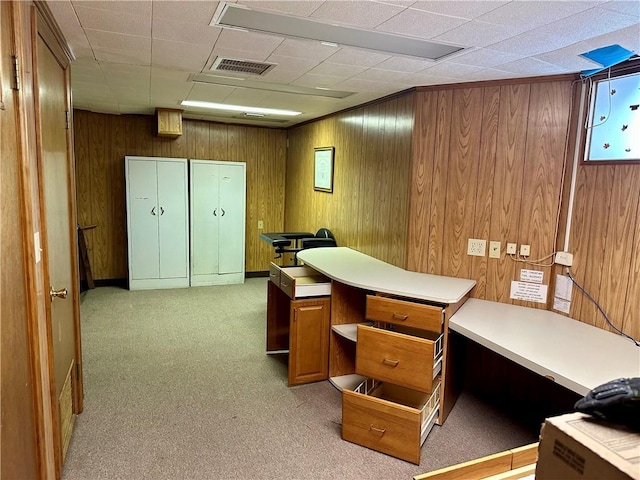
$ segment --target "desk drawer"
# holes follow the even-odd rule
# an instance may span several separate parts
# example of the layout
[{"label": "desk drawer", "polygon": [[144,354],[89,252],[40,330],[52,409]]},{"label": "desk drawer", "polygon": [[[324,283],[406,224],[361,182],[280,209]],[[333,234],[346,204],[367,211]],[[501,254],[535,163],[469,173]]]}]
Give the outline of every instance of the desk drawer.
[{"label": "desk drawer", "polygon": [[414,332],[431,338],[423,338],[364,325],[358,325],[357,330],[356,363],[356,373],[426,393],[432,393],[434,386],[434,378],[441,368],[442,348],[443,335],[425,331]]},{"label": "desk drawer", "polygon": [[442,307],[435,306],[416,303],[391,298],[368,295],[366,303],[366,319],[398,324],[409,327],[417,328],[441,333],[444,315]]},{"label": "desk drawer", "polygon": [[269,268],[269,273],[270,281],[272,282],[279,287],[280,285],[281,272],[281,268],[277,265],[272,262],[271,261]]},{"label": "desk drawer", "polygon": [[367,379],[353,391],[343,389],[342,408],[342,438],[344,439],[416,464],[420,464],[420,448],[435,422],[439,410],[440,388],[439,376],[434,384],[434,392],[429,395],[394,385]]},{"label": "desk drawer", "polygon": [[309,267],[303,266],[280,268],[280,287],[291,299],[300,298],[322,296],[327,296],[331,294],[331,283],[330,279]]}]

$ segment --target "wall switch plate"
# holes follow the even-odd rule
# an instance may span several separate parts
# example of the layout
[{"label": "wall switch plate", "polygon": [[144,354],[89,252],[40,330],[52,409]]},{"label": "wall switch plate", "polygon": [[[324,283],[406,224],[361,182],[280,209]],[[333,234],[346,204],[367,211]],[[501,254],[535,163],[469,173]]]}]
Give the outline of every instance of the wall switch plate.
[{"label": "wall switch plate", "polygon": [[561,265],[565,266],[570,267],[572,266],[573,256],[571,253],[567,252],[557,252],[555,255],[555,260],[554,258],[555,263]]},{"label": "wall switch plate", "polygon": [[486,240],[480,239],[468,239],[468,247],[467,254],[473,256],[479,256],[484,257],[486,249]]},{"label": "wall switch plate", "polygon": [[264,228],[263,222],[262,220],[258,220],[258,229],[261,230]]},{"label": "wall switch plate", "polygon": [[490,241],[489,246],[489,257],[492,258],[500,258],[501,252],[501,242],[497,241]]},{"label": "wall switch plate", "polygon": [[517,244],[515,243],[507,243],[506,253],[509,255],[515,255],[517,251]]},{"label": "wall switch plate", "polygon": [[521,245],[520,248],[520,255],[524,257],[528,257],[530,254],[530,245]]}]

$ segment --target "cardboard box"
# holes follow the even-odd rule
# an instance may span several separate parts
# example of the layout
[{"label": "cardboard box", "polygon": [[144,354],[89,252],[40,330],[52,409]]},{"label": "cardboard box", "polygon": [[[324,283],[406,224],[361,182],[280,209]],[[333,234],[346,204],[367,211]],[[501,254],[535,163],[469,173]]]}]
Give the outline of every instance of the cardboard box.
[{"label": "cardboard box", "polygon": [[535,480],[640,480],[640,433],[627,428],[602,422],[582,413],[573,413],[547,419],[542,426]]}]

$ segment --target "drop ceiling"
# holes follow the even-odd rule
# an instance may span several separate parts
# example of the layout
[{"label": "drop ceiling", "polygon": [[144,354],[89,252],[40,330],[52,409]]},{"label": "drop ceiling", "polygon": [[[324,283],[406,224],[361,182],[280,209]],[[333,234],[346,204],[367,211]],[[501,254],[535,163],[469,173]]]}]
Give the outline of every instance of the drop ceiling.
[{"label": "drop ceiling", "polygon": [[[224,8],[224,2],[148,0],[128,1],[79,1],[59,0],[47,2],[64,35],[75,58],[70,67],[74,108],[113,114],[153,114],[157,107],[184,109],[184,117],[224,122],[283,127],[313,119],[417,86],[569,73],[596,67],[578,54],[614,43],[640,53],[640,3],[636,1],[415,1],[411,0],[273,1],[231,1],[226,4],[284,16],[282,20],[303,19],[326,25],[329,32],[335,26],[411,40],[421,40],[464,49],[434,61],[411,55],[385,52],[310,39],[215,26],[215,16]],[[237,113],[180,106],[186,100],[301,111],[297,117],[239,117]],[[215,62],[224,59],[273,64],[263,75],[211,70]]]}]

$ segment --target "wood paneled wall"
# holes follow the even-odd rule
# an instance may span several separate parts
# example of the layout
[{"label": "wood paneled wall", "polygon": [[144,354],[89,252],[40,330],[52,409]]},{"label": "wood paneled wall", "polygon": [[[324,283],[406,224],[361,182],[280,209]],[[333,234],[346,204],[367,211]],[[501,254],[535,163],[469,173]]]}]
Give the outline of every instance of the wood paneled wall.
[{"label": "wood paneled wall", "polygon": [[[414,113],[414,99],[412,94],[341,113],[289,130],[289,146],[287,157],[285,227],[287,231],[316,231],[322,227],[330,228],[340,246],[348,246],[395,265],[404,266],[406,259],[406,236],[408,220],[409,181],[411,170],[411,143]],[[335,146],[335,157],[333,193],[314,191],[314,148]]]},{"label": "wood paneled wall", "polygon": [[[518,264],[505,254],[506,242],[531,245],[531,259],[538,259],[553,252],[563,177],[564,155],[570,109],[571,81],[561,81],[452,87],[417,92],[416,124],[414,140],[414,158],[411,187],[407,269],[416,271],[475,279],[478,284],[472,292],[473,297],[546,308],[546,304],[514,302],[509,299],[511,280],[518,280],[521,268],[544,271],[544,283],[549,283],[552,268]],[[502,242],[501,259],[466,255],[468,238],[484,239]]]},{"label": "wood paneled wall", "polygon": [[170,157],[247,162],[246,272],[267,270],[274,251],[259,239],[258,220],[264,221],[264,231],[282,231],[284,224],[284,203],[286,144],[287,132],[283,130],[222,124],[183,119],[183,135],[175,139],[160,138],[155,135],[155,116],[109,115],[76,110],[74,116],[78,217],[81,226],[98,225],[95,229],[86,232],[92,271],[95,279],[118,279],[127,277],[126,200],[125,192],[124,157],[128,155]]}]

